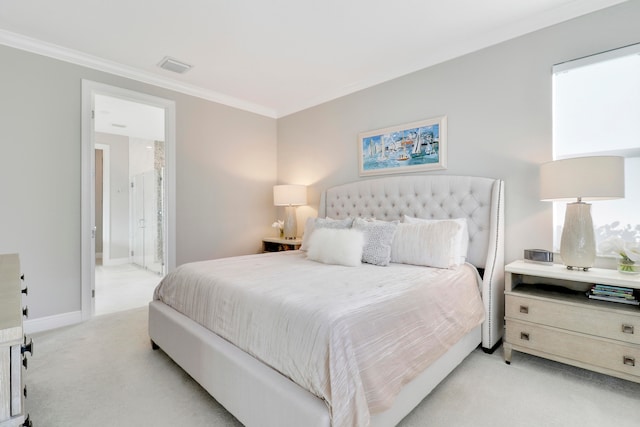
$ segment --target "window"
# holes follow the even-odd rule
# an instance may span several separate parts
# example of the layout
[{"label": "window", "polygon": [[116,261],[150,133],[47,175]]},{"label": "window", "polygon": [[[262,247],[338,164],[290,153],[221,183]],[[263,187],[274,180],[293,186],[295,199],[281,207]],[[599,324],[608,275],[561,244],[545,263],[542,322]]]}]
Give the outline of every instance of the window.
[{"label": "window", "polygon": [[[610,236],[620,237],[627,241],[640,241],[640,43],[630,46],[555,65],[553,69],[553,159],[600,155],[616,155],[625,157],[625,199],[593,202],[591,207],[597,244]],[[554,202],[554,251],[559,249],[566,203]]]}]

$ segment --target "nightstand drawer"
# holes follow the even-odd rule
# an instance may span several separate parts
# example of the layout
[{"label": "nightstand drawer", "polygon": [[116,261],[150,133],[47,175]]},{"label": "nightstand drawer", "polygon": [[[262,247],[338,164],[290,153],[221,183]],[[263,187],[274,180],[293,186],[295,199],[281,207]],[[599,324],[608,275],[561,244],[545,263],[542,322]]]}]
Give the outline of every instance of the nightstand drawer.
[{"label": "nightstand drawer", "polygon": [[506,321],[506,340],[516,348],[521,347],[557,356],[586,364],[640,377],[640,346],[632,345],[627,345],[613,341],[543,326],[511,320]]},{"label": "nightstand drawer", "polygon": [[506,310],[505,314],[508,319],[515,319],[559,328],[607,338],[640,345],[640,310],[635,314],[616,306],[616,303],[600,303],[590,304],[586,299],[584,304],[577,303],[571,304],[555,300],[537,297],[533,298],[519,295],[506,294]]}]

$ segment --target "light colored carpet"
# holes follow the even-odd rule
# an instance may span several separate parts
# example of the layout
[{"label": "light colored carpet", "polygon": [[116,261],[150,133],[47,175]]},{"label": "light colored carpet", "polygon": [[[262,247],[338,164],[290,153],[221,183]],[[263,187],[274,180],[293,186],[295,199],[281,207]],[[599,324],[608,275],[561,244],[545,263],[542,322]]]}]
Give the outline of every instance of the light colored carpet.
[{"label": "light colored carpet", "polygon": [[[85,323],[33,335],[36,355],[30,358],[26,381],[28,388],[27,409],[36,426],[86,426],[91,427],[114,426],[241,426],[237,421],[161,351],[151,351],[147,330],[147,307],[97,317]],[[640,385],[514,352],[513,363],[509,366],[503,362],[500,349],[490,356],[477,349],[410,414],[401,422],[400,427],[448,427],[555,426],[570,427],[637,426],[640,403]]]}]

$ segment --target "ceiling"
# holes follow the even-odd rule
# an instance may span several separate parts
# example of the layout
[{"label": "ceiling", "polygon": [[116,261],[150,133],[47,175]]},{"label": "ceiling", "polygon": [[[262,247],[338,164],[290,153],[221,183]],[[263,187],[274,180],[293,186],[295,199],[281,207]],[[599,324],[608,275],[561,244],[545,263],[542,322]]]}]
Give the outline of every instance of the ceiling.
[{"label": "ceiling", "polygon": [[[624,1],[622,0],[251,0],[22,0],[18,1],[0,0],[0,43],[132,78],[271,117],[281,117],[496,43]],[[194,66],[186,73],[179,75],[156,66],[166,55]]]},{"label": "ceiling", "polygon": [[96,94],[94,100],[94,109],[95,113],[94,130],[99,132],[124,136],[148,140],[165,141],[165,112],[163,108],[153,106],[127,100],[104,95]]}]

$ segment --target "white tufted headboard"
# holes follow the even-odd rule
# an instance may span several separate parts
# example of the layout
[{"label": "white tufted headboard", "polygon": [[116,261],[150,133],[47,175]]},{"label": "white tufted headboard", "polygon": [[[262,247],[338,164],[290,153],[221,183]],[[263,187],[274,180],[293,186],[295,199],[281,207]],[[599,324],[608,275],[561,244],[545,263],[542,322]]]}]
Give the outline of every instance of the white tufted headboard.
[{"label": "white tufted headboard", "polygon": [[339,219],[350,217],[373,217],[380,220],[400,220],[405,215],[421,218],[434,219],[467,218],[470,239],[467,261],[484,271],[482,293],[487,318],[483,325],[483,348],[492,349],[503,335],[504,301],[504,184],[502,180],[480,177],[437,175],[416,175],[391,177],[359,181],[330,188],[322,194],[318,216]]}]

